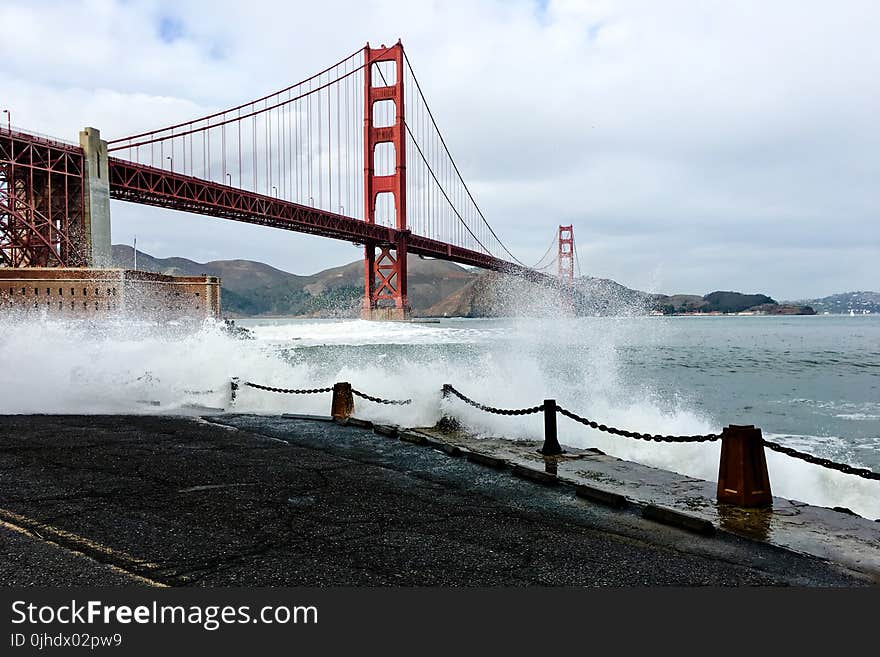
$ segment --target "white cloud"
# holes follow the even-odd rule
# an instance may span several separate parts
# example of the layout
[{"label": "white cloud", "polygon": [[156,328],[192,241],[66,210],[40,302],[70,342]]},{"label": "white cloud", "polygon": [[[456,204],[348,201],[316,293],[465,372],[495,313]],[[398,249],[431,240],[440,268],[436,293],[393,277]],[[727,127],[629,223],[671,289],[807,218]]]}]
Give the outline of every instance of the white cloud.
[{"label": "white cloud", "polygon": [[[666,291],[707,292],[716,288],[764,291],[781,298],[877,287],[880,270],[880,202],[876,185],[880,171],[880,86],[879,7],[871,1],[816,2],[560,1],[245,3],[227,1],[83,0],[79,2],[8,0],[0,7],[0,104],[12,109],[15,124],[72,139],[83,125],[95,125],[110,137],[168,124],[253,98],[309,75],[364,44],[402,39],[455,156],[491,223],[521,260],[539,259],[557,223],[574,223],[585,270],[632,285],[650,285],[661,270]],[[358,256],[351,245],[116,203],[113,207],[115,239],[122,241],[136,231],[141,245],[155,244],[156,254],[220,259],[249,256],[301,274]]]}]

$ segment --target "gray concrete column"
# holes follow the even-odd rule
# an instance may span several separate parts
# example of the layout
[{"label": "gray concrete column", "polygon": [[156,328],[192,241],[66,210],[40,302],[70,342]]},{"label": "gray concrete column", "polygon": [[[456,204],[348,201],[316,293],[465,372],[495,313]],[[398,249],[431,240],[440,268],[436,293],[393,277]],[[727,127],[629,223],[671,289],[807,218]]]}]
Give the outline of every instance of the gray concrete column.
[{"label": "gray concrete column", "polygon": [[112,266],[109,191],[109,178],[107,142],[102,140],[98,129],[87,127],[80,134],[80,144],[84,151],[86,164],[85,181],[85,228],[87,245],[86,252],[88,265],[92,267],[107,268]]}]

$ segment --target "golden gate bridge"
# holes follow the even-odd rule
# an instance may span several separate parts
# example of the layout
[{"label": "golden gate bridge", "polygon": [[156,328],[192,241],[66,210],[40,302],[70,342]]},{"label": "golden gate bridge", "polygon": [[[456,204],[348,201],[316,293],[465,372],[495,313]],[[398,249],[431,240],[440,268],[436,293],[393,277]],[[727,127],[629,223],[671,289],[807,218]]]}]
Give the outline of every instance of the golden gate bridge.
[{"label": "golden gate bridge", "polygon": [[[369,44],[311,77],[256,100],[179,124],[104,141],[95,128],[84,129],[78,146],[11,128],[0,130],[0,265],[12,267],[108,266],[110,257],[110,198],[328,237],[365,246],[363,318],[401,319],[407,316],[407,253],[513,274],[550,285],[573,280],[575,251],[572,226],[560,226],[551,247],[537,264],[530,267],[514,256],[484,216],[449,149],[400,41],[373,49]],[[546,261],[554,243],[558,248],[555,260]],[[556,276],[547,273],[556,265]]]}]

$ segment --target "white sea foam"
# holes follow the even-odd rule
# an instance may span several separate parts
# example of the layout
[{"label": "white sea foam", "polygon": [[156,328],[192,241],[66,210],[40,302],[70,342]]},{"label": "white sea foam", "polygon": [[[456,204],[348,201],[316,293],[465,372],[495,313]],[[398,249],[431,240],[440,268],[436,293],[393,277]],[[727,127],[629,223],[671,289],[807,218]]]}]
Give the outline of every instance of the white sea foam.
[{"label": "white sea foam", "polygon": [[[441,324],[380,323],[351,321],[249,322],[256,340],[235,340],[210,321],[194,333],[149,323],[87,324],[4,320],[0,328],[0,413],[172,413],[191,403],[224,408],[229,404],[229,377],[285,388],[315,388],[346,380],[369,394],[392,399],[413,398],[411,406],[384,406],[356,400],[358,415],[367,419],[410,426],[434,425],[445,403],[472,431],[515,439],[541,439],[543,431],[541,415],[508,417],[485,414],[458,401],[441,402],[441,384],[449,383],[486,405],[511,408],[534,406],[546,398],[555,398],[560,405],[605,424],[648,433],[695,434],[719,431],[718,421],[699,412],[687,399],[661,397],[651,381],[628,381],[621,373],[619,351],[638,338],[640,344],[663,344],[664,323],[628,318],[599,318],[589,321],[445,322]],[[772,452],[767,454],[774,494],[826,506],[844,506],[869,517],[880,517],[880,484],[825,470]],[[560,441],[571,446],[596,447],[615,456],[710,480],[716,479],[720,444],[657,444],[606,435],[559,417]],[[329,395],[285,395],[241,387],[235,410],[262,413],[328,413]],[[824,443],[830,454],[847,453],[841,438],[810,436],[778,436],[778,440],[811,452]]]},{"label": "white sea foam", "polygon": [[332,321],[325,320],[292,323],[247,322],[257,339],[282,343],[295,342],[304,346],[324,345],[411,344],[455,344],[474,343],[486,341],[502,330],[488,328],[473,330],[467,326],[441,327],[431,324],[388,322],[374,322],[359,320],[344,320]]},{"label": "white sea foam", "polygon": [[856,421],[875,421],[880,420],[880,415],[876,414],[860,413],[841,413],[834,416],[839,418]]}]

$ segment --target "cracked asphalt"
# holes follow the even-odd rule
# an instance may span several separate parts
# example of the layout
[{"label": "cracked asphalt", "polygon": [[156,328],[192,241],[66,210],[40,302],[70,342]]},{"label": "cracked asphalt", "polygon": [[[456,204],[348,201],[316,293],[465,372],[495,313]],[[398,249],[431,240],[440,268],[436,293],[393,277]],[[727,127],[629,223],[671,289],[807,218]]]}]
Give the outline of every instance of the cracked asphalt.
[{"label": "cracked asphalt", "polygon": [[699,585],[850,586],[866,584],[865,579],[828,562],[731,536],[702,537],[646,520],[633,511],[614,511],[576,498],[570,489],[546,487],[430,449],[378,435],[367,429],[286,417],[224,416],[205,419],[145,416],[0,416],[0,583],[7,585],[330,586],[584,586]]}]

